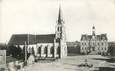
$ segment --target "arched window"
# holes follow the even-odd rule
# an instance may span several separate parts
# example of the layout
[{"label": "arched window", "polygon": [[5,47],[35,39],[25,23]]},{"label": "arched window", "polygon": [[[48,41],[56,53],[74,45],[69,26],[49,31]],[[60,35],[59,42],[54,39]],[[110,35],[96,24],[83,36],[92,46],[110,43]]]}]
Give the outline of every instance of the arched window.
[{"label": "arched window", "polygon": [[41,48],[42,46],[43,45],[39,46],[37,50],[39,55],[41,52]]},{"label": "arched window", "polygon": [[98,45],[99,47],[99,42]]},{"label": "arched window", "polygon": [[57,50],[57,54],[61,53],[60,52],[60,47],[58,47]]},{"label": "arched window", "polygon": [[39,54],[39,46],[37,49],[37,53]]},{"label": "arched window", "polygon": [[30,47],[29,48],[29,53],[32,53],[32,51]]},{"label": "arched window", "polygon": [[98,49],[99,51],[99,46]]},{"label": "arched window", "polygon": [[44,54],[48,53],[47,52],[47,46],[45,46],[44,50]]},{"label": "arched window", "polygon": [[32,50],[32,54],[35,54],[34,47],[32,47],[31,50]]},{"label": "arched window", "polygon": [[83,42],[82,45],[84,45]]},{"label": "arched window", "polygon": [[58,31],[60,31],[60,27],[58,27]]},{"label": "arched window", "polygon": [[50,48],[50,54],[53,54],[54,51],[53,46]]},{"label": "arched window", "polygon": [[102,49],[103,51],[103,48]]},{"label": "arched window", "polygon": [[108,50],[106,48],[105,46],[105,50]]},{"label": "arched window", "polygon": [[102,47],[103,45],[105,43],[102,43]]}]

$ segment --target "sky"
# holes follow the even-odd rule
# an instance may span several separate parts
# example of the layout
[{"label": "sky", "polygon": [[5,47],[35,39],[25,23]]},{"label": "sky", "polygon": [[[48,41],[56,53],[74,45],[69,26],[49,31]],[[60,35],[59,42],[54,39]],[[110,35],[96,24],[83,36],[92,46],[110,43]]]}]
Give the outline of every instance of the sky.
[{"label": "sky", "polygon": [[66,34],[67,41],[80,41],[81,35],[84,34],[91,34],[92,32],[92,26],[94,25],[96,29],[96,34],[108,33],[107,34],[108,40],[111,41],[115,41],[115,32],[114,34],[115,26],[114,20],[115,16],[115,0],[0,0],[0,42],[4,42],[7,43],[11,37],[12,34],[50,34],[55,33],[55,27],[57,23],[56,23],[58,16],[59,5],[61,5],[62,15],[63,18],[65,22],[65,26]]}]

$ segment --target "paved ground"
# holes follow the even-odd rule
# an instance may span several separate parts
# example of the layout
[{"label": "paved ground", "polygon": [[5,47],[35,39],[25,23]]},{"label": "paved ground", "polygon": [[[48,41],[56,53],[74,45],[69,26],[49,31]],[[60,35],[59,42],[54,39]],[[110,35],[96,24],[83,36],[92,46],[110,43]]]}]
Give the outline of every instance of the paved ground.
[{"label": "paved ground", "polygon": [[90,71],[93,69],[91,68],[82,68],[84,67],[80,68],[77,66],[82,63],[83,63],[86,58],[89,60],[87,61],[95,66],[93,67],[103,66],[101,65],[105,66],[106,64],[105,63],[107,62],[99,60],[94,60],[91,58],[102,58],[107,59],[105,57],[99,56],[90,55],[86,56],[69,56],[65,58],[52,62],[39,62],[32,65],[30,65],[19,71]]}]

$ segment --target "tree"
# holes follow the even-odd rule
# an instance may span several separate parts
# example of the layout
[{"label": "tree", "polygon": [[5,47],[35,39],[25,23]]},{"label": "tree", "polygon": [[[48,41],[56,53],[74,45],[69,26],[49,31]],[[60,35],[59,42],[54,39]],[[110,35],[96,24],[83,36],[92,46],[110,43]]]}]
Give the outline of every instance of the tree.
[{"label": "tree", "polygon": [[19,46],[17,47],[13,45],[10,45],[8,50],[10,55],[12,55],[12,57],[19,59],[21,58],[21,53],[22,51],[20,47]]},{"label": "tree", "polygon": [[21,58],[22,50],[21,48],[18,44],[17,51],[17,58],[21,59],[22,57]]},{"label": "tree", "polygon": [[14,56],[16,59],[17,54],[17,49],[14,45],[10,45],[12,46],[9,46],[9,52],[12,56],[13,58]]}]

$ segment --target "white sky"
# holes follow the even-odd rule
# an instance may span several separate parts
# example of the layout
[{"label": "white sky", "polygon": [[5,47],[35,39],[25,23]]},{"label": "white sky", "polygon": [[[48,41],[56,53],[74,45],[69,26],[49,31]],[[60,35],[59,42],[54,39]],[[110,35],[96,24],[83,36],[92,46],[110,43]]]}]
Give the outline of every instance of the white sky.
[{"label": "white sky", "polygon": [[58,14],[58,12],[59,4],[61,3],[62,10],[62,14],[65,21],[66,32],[66,36],[68,41],[74,41],[78,40],[79,41],[81,37],[81,34],[88,33],[86,34],[91,34],[93,24],[96,28],[96,33],[99,34],[103,33],[107,33],[107,34],[109,41],[115,41],[115,32],[114,34],[115,29],[115,25],[114,21],[115,17],[115,1],[113,0],[64,0],[60,1],[56,0],[0,0],[0,42],[8,42],[12,34],[21,34],[25,33],[36,34],[42,34],[55,33],[55,27]]}]

